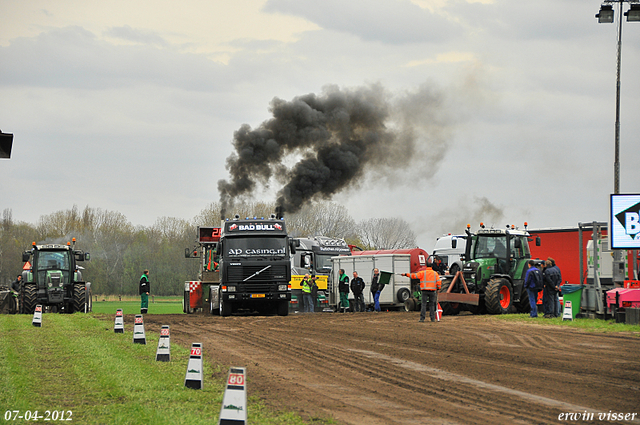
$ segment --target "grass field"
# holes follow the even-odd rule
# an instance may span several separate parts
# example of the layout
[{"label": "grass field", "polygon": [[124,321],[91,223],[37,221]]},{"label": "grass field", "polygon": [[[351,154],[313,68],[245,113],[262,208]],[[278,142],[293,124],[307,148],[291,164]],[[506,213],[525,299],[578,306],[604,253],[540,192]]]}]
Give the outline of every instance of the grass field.
[{"label": "grass field", "polygon": [[[115,314],[118,308],[123,309],[123,314],[140,314],[140,300],[116,301],[93,301],[92,308],[93,313]],[[182,300],[174,298],[158,298],[157,296],[154,303],[149,300],[149,306],[147,314],[177,314],[182,313]]]},{"label": "grass field", "polygon": [[[223,384],[228,371],[204,361],[204,389],[196,390],[184,388],[184,381],[189,352],[186,348],[171,345],[171,362],[155,362],[158,334],[147,331],[147,345],[133,344],[130,330],[124,334],[115,334],[111,324],[90,315],[44,314],[42,328],[33,327],[31,315],[0,315],[0,415],[6,415],[8,411],[31,412],[38,411],[38,415],[46,415],[48,411],[64,412],[65,419],[71,416],[72,422],[82,424],[206,424],[217,423],[223,395]],[[249,424],[304,424],[298,416],[288,413],[280,414],[268,409],[255,397],[250,397],[248,403]],[[18,420],[11,423],[32,423]],[[247,384],[251,385],[250,371]]]},{"label": "grass field", "polygon": [[[94,301],[94,314],[43,314],[43,328],[32,327],[32,315],[0,315],[0,418],[10,411],[47,413],[63,411],[65,416],[80,424],[206,424],[217,423],[223,395],[223,384],[228,371],[208,361],[204,361],[204,389],[193,390],[183,387],[189,353],[187,348],[173,344],[171,350],[172,362],[155,362],[158,334],[147,329],[147,345],[132,344],[131,328],[124,335],[113,333],[113,320],[117,308],[123,308],[125,314],[139,313],[139,300],[124,301]],[[496,320],[518,321],[538,325],[556,325],[574,327],[593,332],[626,332],[640,337],[640,326],[632,326],[594,319],[577,319],[573,321],[537,318],[515,315],[491,316]],[[268,408],[256,397],[250,397],[248,406],[249,424],[304,424],[303,420],[293,413],[278,413]],[[175,299],[161,300],[157,298],[155,304],[150,303],[150,313],[181,313],[181,301]],[[251,375],[249,370],[247,386],[251,386]],[[107,313],[108,320],[96,314]],[[12,423],[32,423],[18,420]]]},{"label": "grass field", "polygon": [[568,320],[563,321],[562,318],[556,318],[546,319],[540,316],[536,318],[532,318],[527,314],[507,314],[491,316],[497,320],[515,321],[534,324],[547,325],[555,325],[576,328],[591,332],[613,333],[620,332],[627,332],[640,337],[640,326],[636,325],[627,325],[623,323],[615,323],[615,320],[604,320],[598,319],[576,318],[574,321]]}]

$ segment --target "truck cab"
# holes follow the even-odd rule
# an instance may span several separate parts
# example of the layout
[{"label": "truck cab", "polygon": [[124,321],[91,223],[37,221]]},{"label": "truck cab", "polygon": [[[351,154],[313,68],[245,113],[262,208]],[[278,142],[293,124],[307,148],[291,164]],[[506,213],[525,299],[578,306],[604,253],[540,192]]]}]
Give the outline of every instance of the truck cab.
[{"label": "truck cab", "polygon": [[458,271],[462,270],[463,263],[462,258],[464,257],[466,245],[466,235],[453,235],[449,234],[438,238],[432,252],[432,256],[440,258],[449,275],[455,275]]},{"label": "truck cab", "polygon": [[224,222],[220,239],[217,249],[219,260],[220,282],[218,286],[212,285],[210,291],[212,312],[218,311],[221,316],[227,316],[238,310],[257,310],[263,313],[274,312],[282,316],[287,316],[291,293],[290,288],[291,272],[290,255],[295,249],[287,234],[284,219],[277,219],[273,214],[271,218],[247,218],[242,220],[238,217]]},{"label": "truck cab", "polygon": [[302,292],[301,283],[305,274],[315,275],[318,288],[318,293],[316,301],[316,309],[327,310],[329,306],[328,279],[332,271],[332,257],[343,256],[351,256],[351,251],[348,245],[343,239],[339,239],[322,236],[313,236],[313,237],[293,239],[296,247],[295,253],[291,257],[292,280],[291,278],[292,299],[290,306],[290,311],[302,311],[299,302],[302,298]]}]

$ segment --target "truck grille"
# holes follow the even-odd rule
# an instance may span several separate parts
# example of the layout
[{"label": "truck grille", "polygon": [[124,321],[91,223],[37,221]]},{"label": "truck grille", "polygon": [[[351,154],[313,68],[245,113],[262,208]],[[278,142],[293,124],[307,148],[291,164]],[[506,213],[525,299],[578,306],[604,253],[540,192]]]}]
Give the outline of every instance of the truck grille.
[{"label": "truck grille", "polygon": [[[244,282],[251,285],[257,282],[287,281],[287,271],[288,269],[286,265],[275,265],[263,271]],[[263,269],[264,269],[265,265],[259,265],[257,266],[230,266],[227,270],[227,278],[229,282],[235,282],[242,283],[246,279]]]},{"label": "truck grille", "polygon": [[251,293],[271,293],[277,291],[277,285],[273,284],[265,283],[257,284],[245,284],[238,287],[242,292]]}]

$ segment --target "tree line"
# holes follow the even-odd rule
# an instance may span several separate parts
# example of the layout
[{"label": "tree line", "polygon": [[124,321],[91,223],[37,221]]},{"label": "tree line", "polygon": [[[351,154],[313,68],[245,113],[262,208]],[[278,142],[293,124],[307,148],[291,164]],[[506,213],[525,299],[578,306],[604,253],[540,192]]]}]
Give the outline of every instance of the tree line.
[{"label": "tree line", "polygon": [[[90,253],[91,261],[80,263],[85,281],[91,282],[93,294],[120,295],[134,295],[138,293],[138,284],[143,269],[149,269],[153,293],[157,295],[177,295],[182,293],[184,281],[197,279],[198,259],[185,259],[185,248],[192,248],[195,244],[198,226],[220,227],[220,203],[212,202],[191,220],[172,217],[159,217],[152,226],[133,225],[122,213],[87,206],[81,211],[77,206],[41,216],[36,224],[14,220],[11,209],[5,209],[2,214],[0,230],[0,285],[9,285],[23,269],[22,253],[31,247],[32,241],[38,244],[53,243],[65,244],[76,238],[76,248]],[[416,246],[416,237],[408,223],[398,218],[374,218],[356,222],[345,207],[329,202],[317,204],[300,212],[285,217],[290,236],[299,237],[318,235],[344,239],[350,244],[366,249],[393,249],[412,248]],[[275,204],[260,202],[246,202],[235,206],[235,213],[243,217],[269,217],[275,210]]]}]

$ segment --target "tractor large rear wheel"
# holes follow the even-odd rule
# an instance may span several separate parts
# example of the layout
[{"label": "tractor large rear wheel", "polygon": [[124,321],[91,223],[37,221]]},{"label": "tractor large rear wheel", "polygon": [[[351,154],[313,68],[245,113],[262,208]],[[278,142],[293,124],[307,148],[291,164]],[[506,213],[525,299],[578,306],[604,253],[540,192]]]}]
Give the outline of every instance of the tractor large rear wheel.
[{"label": "tractor large rear wheel", "polygon": [[489,314],[506,314],[511,306],[513,301],[513,293],[511,285],[509,281],[503,278],[494,278],[489,281],[485,289],[485,295],[484,300],[486,309]]},{"label": "tractor large rear wheel", "polygon": [[84,313],[86,304],[86,295],[85,291],[86,291],[84,283],[80,284],[75,284],[73,287],[73,308],[74,312],[80,312]]},{"label": "tractor large rear wheel", "polygon": [[33,314],[37,303],[37,290],[35,284],[25,284],[23,288],[22,300],[23,304],[22,312],[25,314]]},{"label": "tractor large rear wheel", "polygon": [[524,288],[523,287],[522,292],[523,292],[520,297],[520,301],[516,304],[516,307],[519,313],[529,313],[531,310],[531,306],[529,300],[528,291]]},{"label": "tractor large rear wheel", "polygon": [[[462,305],[459,303],[443,302],[445,301],[439,303],[443,311],[443,315],[458,315],[462,309]],[[443,282],[441,288],[439,292],[442,293],[446,293],[450,286],[453,280],[448,280]]]}]

